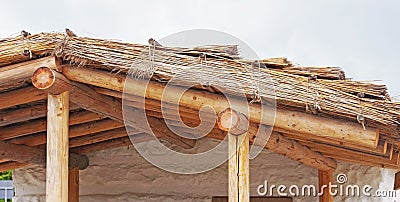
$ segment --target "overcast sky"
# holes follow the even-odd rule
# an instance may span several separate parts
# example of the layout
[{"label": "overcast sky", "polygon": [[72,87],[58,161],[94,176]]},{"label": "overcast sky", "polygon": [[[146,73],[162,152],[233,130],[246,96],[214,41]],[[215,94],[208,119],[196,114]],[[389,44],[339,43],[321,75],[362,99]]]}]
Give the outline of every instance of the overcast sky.
[{"label": "overcast sky", "polygon": [[331,1],[306,0],[302,1],[236,1],[232,0],[214,1],[111,1],[98,0],[94,1],[73,0],[69,1],[22,1],[15,0],[2,2],[0,9],[0,38],[18,35],[22,29],[34,33],[48,31],[63,31],[66,26],[79,35],[84,36],[114,39],[137,43],[147,43],[147,39],[151,37],[158,39],[180,31],[192,29],[213,29],[228,33],[244,41],[262,58],[284,56],[299,64],[319,66],[329,65],[342,67],[346,72],[347,76],[360,80],[381,80],[388,85],[392,96],[400,95],[400,85],[399,80],[400,70],[398,62],[400,50],[400,1],[370,1],[366,0],[352,1],[345,0]]}]

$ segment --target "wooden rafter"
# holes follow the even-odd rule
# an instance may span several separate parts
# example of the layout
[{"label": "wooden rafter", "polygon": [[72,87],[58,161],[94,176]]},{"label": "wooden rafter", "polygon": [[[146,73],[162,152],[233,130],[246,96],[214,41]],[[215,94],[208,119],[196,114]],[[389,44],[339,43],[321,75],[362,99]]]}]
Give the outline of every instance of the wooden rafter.
[{"label": "wooden rafter", "polygon": [[[310,114],[277,109],[274,126],[277,131],[282,132],[290,132],[307,135],[334,138],[339,139],[368,147],[375,148],[378,142],[379,136],[378,130],[373,128],[367,128],[365,131],[360,124],[312,115]],[[67,66],[63,68],[63,74],[68,78],[72,80],[96,86],[110,89],[122,92],[123,91],[130,94],[140,96],[138,89],[142,88],[141,83],[133,81],[125,86],[125,77],[118,75],[111,75],[101,71],[84,68],[79,68],[71,66]],[[211,93],[193,90],[188,90],[180,98],[180,105],[198,110],[206,103],[212,103],[217,113],[225,109],[229,106],[223,96]],[[162,99],[167,102],[172,99],[175,100],[174,88],[170,88],[170,93],[162,98],[163,95],[164,85],[154,82],[150,82],[147,87],[146,98],[158,100]],[[254,122],[260,122],[261,117],[259,116],[260,110],[259,106],[255,105],[250,105],[250,120]],[[264,116],[269,116],[269,114],[264,114]],[[269,117],[264,117],[267,121]]]}]

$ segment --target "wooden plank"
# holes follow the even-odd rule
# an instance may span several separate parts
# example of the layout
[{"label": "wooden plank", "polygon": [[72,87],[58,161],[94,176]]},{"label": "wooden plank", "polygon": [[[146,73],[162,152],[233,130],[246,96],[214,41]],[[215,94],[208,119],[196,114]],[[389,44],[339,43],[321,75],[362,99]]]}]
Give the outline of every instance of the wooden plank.
[{"label": "wooden plank", "polygon": [[77,167],[69,169],[68,178],[68,202],[79,202],[79,169],[80,168]]},{"label": "wooden plank", "polygon": [[[365,129],[358,123],[317,116],[311,114],[280,109],[277,108],[274,127],[278,132],[289,132],[307,135],[335,138],[372,148],[376,148],[379,137],[379,130],[372,128]],[[121,75],[111,74],[97,70],[68,66],[64,66],[63,73],[66,77],[72,80],[96,86],[110,89],[122,92],[123,90],[127,93],[137,96],[143,96],[138,89],[142,89],[142,83],[133,81],[125,85],[125,77]],[[224,96],[206,92],[193,90],[187,90],[180,98],[180,105],[198,110],[203,107],[205,103],[212,105],[218,114],[229,106]],[[164,85],[154,82],[150,82],[147,87],[146,98],[174,103],[179,93],[178,87],[169,89],[170,93],[163,95]],[[271,114],[263,114],[264,118],[259,116],[261,110],[258,104],[250,105],[250,121],[258,123],[264,120],[271,120]],[[247,111],[244,109],[238,109],[238,111]]]},{"label": "wooden plank", "polygon": [[47,131],[47,156],[46,179],[46,201],[68,202],[68,165],[69,147],[68,136],[69,102],[69,95],[68,91],[57,95],[53,95],[49,94],[48,99],[48,113],[47,120],[48,118]]},{"label": "wooden plank", "polygon": [[43,100],[47,98],[47,93],[37,89],[30,86],[27,87],[7,92],[1,93],[0,94],[0,109],[3,109],[18,105],[24,104],[40,100]]},{"label": "wooden plank", "polygon": [[[333,197],[330,193],[329,188],[330,184],[333,184],[333,171],[320,171],[318,172],[319,182],[319,187],[320,189],[323,188],[323,194],[319,197],[319,201],[322,202],[333,202]],[[321,193],[321,189],[319,192]]]}]

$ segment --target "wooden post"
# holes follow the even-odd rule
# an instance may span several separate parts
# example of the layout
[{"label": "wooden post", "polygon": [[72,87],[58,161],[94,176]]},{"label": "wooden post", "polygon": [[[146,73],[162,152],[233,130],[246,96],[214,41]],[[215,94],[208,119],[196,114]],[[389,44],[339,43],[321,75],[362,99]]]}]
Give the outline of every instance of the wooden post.
[{"label": "wooden post", "polygon": [[400,188],[400,172],[398,172],[395,174],[394,185],[394,190],[399,190]]},{"label": "wooden post", "polygon": [[228,152],[229,156],[228,167],[228,190],[229,202],[248,202],[250,199],[249,167],[249,137],[247,133],[248,123],[248,119],[242,114],[231,109],[226,109],[219,114],[218,119],[218,126],[223,130],[228,131]]},{"label": "wooden post", "polygon": [[69,92],[64,92],[58,95],[48,95],[48,109],[47,140],[47,156],[46,179],[46,201],[68,202],[68,163],[69,151],[68,130],[69,108]]},{"label": "wooden post", "polygon": [[321,189],[322,186],[326,186],[325,187],[323,191],[323,195],[320,196],[319,201],[322,202],[333,202],[333,196],[330,194],[329,189],[329,183],[332,183],[333,179],[333,171],[323,171],[319,170],[318,175],[319,173],[319,188]]},{"label": "wooden post", "polygon": [[69,190],[68,197],[68,202],[79,202],[79,169],[80,168],[76,167],[69,170],[68,183],[68,192]]}]

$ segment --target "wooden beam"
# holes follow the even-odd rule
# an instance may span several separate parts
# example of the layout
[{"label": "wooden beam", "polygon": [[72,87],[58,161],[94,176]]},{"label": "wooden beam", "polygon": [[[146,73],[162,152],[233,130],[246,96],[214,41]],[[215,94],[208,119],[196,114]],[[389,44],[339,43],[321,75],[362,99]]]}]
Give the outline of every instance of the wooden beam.
[{"label": "wooden beam", "polygon": [[47,131],[47,156],[46,179],[46,201],[51,201],[68,202],[68,164],[69,144],[68,140],[69,98],[69,93],[67,91],[57,95],[53,95],[49,94],[48,99],[48,113],[47,120],[48,118]]},{"label": "wooden beam", "polygon": [[76,168],[69,169],[68,176],[68,202],[79,202],[79,169],[78,167],[74,167]]},{"label": "wooden beam", "polygon": [[22,163],[35,164],[46,166],[46,151],[42,149],[34,147],[31,147],[23,145],[19,145],[0,141],[0,157],[3,159],[20,162]]},{"label": "wooden beam", "polygon": [[[46,131],[47,126],[47,122],[45,118],[41,119],[37,119],[22,125],[15,125],[3,127],[0,128],[0,140],[5,140],[18,137],[41,132]],[[106,117],[89,111],[79,111],[81,112],[73,113],[71,116],[69,120],[69,125],[76,125],[76,124],[89,122],[103,119]]]},{"label": "wooden beam", "polygon": [[384,157],[365,153],[349,149],[336,147],[331,145],[305,142],[300,142],[303,144],[311,148],[312,150],[317,151],[323,153],[324,156],[334,158],[340,160],[344,160],[350,162],[356,162],[362,164],[375,166],[382,167],[388,166],[393,168],[399,168],[397,160],[399,159],[397,157],[390,160],[390,157]]},{"label": "wooden beam", "polygon": [[46,58],[42,58],[28,61],[0,68],[5,70],[1,71],[0,72],[0,86],[5,86],[12,85],[16,83],[25,82],[30,82],[30,78],[32,74],[37,68],[45,66],[48,67],[52,68],[56,68],[56,64],[57,62],[55,57],[44,57]]},{"label": "wooden beam", "polygon": [[[38,88],[52,93],[59,93],[67,90],[71,92],[71,101],[77,103],[83,108],[106,116],[122,123],[124,122],[122,110],[122,103],[119,101],[110,97],[98,93],[89,87],[85,85],[70,81],[64,76],[61,74],[56,72],[50,68],[44,67],[39,68],[33,73],[32,80],[33,85]],[[192,148],[195,144],[196,140],[183,138],[175,134],[171,131],[157,119],[149,118],[150,125],[157,136],[184,148]],[[160,127],[165,130],[159,130]],[[131,127],[138,127],[138,125],[134,126]]]},{"label": "wooden beam", "polygon": [[[311,114],[286,110],[281,109],[277,109],[274,128],[280,132],[287,132],[338,139],[372,148],[376,148],[379,137],[379,133],[377,129],[371,128],[364,130],[362,126],[358,123],[317,116]],[[71,66],[63,66],[63,73],[66,77],[72,80],[100,87],[127,93],[137,96],[142,96],[139,89],[143,88],[141,81],[131,81],[125,85],[125,77],[121,75],[111,74],[97,70],[85,68],[79,68]],[[186,107],[198,110],[203,107],[205,103],[211,104],[218,113],[229,107],[227,102],[223,95],[220,95],[206,92],[193,90],[187,90],[180,98],[180,105]],[[150,82],[147,87],[146,98],[165,101],[173,103],[179,93],[178,87],[174,88],[170,88],[170,93],[163,95],[164,85],[156,82]],[[257,123],[268,124],[270,123],[262,120],[271,120],[271,114],[263,114],[263,117],[260,117],[261,109],[259,105],[254,104],[250,106],[250,120]],[[239,111],[247,111],[244,109],[236,109]]]},{"label": "wooden beam", "polygon": [[132,145],[131,141],[129,137],[120,137],[122,138],[118,138],[105,141],[97,143],[91,145],[87,145],[74,148],[71,149],[72,152],[80,154],[83,154],[91,152],[104,150],[107,149],[119,147]]},{"label": "wooden beam", "polygon": [[386,141],[379,141],[377,147],[375,148],[367,147],[358,145],[358,144],[346,142],[342,140],[327,138],[316,136],[307,136],[299,134],[284,133],[283,135],[288,138],[300,141],[309,141],[326,143],[334,145],[341,147],[344,147],[353,149],[361,151],[368,152],[373,154],[384,155],[387,153],[387,148],[388,146]]},{"label": "wooden beam", "polygon": [[32,79],[32,83],[35,87],[39,89],[44,90],[49,93],[53,93],[57,94],[61,92],[67,91],[71,92],[70,100],[75,103],[79,105],[83,108],[106,116],[114,120],[118,121],[123,122],[122,113],[121,103],[113,98],[99,94],[89,87],[85,85],[74,82],[69,81],[66,77],[61,74],[56,72],[48,67],[39,67],[33,74]]},{"label": "wooden beam", "polygon": [[[69,138],[79,137],[85,135],[92,134],[104,131],[122,127],[124,126],[123,123],[108,119],[103,120],[85,123],[77,125],[74,125],[69,128]],[[36,134],[24,136],[16,138],[9,140],[11,143],[18,144],[24,144],[30,146],[36,146],[44,144],[46,144],[46,133],[36,133]]]},{"label": "wooden beam", "polygon": [[[319,189],[324,188],[323,190],[323,194],[319,197],[319,201],[322,202],[333,202],[333,197],[330,193],[329,188],[331,183],[332,185],[333,181],[333,171],[320,171],[318,172],[319,182]],[[321,193],[321,189],[319,192]]]},{"label": "wooden beam", "polygon": [[28,166],[29,166],[29,164],[23,163],[13,161],[10,161],[6,162],[0,163],[0,172],[9,171],[7,170],[12,170],[25,167]]},{"label": "wooden beam", "polygon": [[3,109],[18,105],[24,104],[40,100],[45,100],[47,97],[47,93],[37,89],[30,86],[24,88],[18,89],[12,91],[1,93],[0,94],[0,109]]},{"label": "wooden beam", "polygon": [[[313,151],[307,147],[293,140],[288,139],[279,133],[273,132],[270,137],[267,143],[266,148],[279,154],[286,156],[291,159],[300,162],[304,164],[324,171],[333,170],[337,167],[336,161],[321,154]],[[266,128],[264,130],[268,131],[270,129]]]},{"label": "wooden beam", "polygon": [[[41,103],[36,105],[27,107],[14,109],[10,110],[1,111],[0,114],[0,126],[4,126],[20,122],[46,117],[47,113],[47,104],[45,103]],[[75,104],[71,104],[70,109],[70,111],[74,110],[79,109],[79,106]]]},{"label": "wooden beam", "polygon": [[[0,141],[0,157],[3,159],[7,159],[7,161],[14,161],[22,163],[30,164],[34,164],[44,166],[46,166],[46,150],[41,148],[28,146],[24,145],[15,144],[2,141]],[[72,153],[69,156],[69,167],[78,167],[83,170],[87,168],[88,160],[86,156]]]}]

